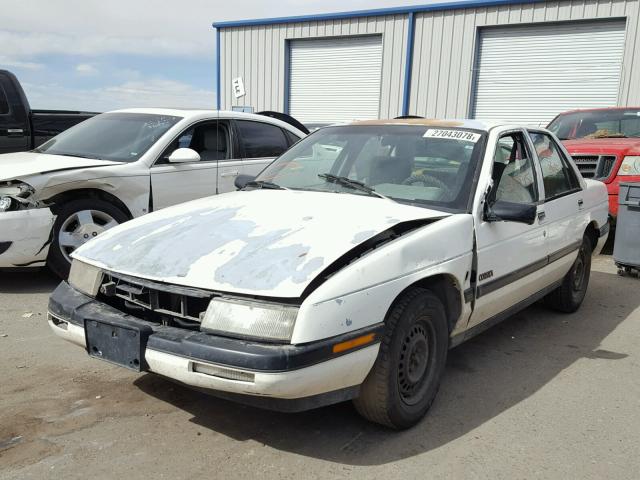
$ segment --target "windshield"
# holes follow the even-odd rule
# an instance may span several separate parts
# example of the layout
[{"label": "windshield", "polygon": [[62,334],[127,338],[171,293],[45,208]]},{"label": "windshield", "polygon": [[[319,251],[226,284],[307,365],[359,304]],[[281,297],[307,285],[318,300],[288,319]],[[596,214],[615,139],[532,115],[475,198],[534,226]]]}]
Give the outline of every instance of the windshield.
[{"label": "windshield", "polygon": [[329,127],[318,130],[301,141],[267,167],[256,179],[257,183],[265,182],[289,189],[323,191],[390,198],[397,201],[454,211],[466,210],[472,193],[471,184],[484,144],[484,133],[465,129],[449,128],[444,129],[424,126],[392,125],[355,125]]},{"label": "windshield", "polygon": [[559,115],[547,128],[562,140],[581,138],[640,138],[640,109],[613,109],[611,110],[585,111]]},{"label": "windshield", "polygon": [[176,123],[182,119],[180,117],[164,115],[133,113],[105,113],[86,120],[53,138],[34,150],[39,153],[126,162],[133,162],[137,160]]}]

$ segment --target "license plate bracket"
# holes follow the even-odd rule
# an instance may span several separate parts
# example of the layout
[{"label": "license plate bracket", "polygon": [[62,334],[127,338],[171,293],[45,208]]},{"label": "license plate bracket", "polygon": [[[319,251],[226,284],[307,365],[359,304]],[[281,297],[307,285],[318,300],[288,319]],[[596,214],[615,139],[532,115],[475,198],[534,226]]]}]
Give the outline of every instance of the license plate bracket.
[{"label": "license plate bracket", "polygon": [[145,351],[148,338],[152,331],[151,327],[127,322],[106,321],[87,318],[84,322],[85,329],[86,349],[90,356],[139,372],[147,370],[148,366],[145,361]]}]

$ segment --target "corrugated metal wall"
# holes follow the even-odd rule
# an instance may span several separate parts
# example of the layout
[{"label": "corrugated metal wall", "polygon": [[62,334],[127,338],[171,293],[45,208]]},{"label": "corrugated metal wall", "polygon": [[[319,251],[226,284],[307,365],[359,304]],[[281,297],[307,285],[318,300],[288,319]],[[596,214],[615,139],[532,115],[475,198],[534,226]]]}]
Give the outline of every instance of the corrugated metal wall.
[{"label": "corrugated metal wall", "polygon": [[[232,106],[243,105],[253,106],[256,110],[270,110],[283,111],[285,100],[285,58],[286,40],[309,38],[350,36],[361,34],[383,34],[383,59],[381,89],[380,117],[396,116],[401,111],[403,82],[407,33],[407,18],[404,14],[337,20],[231,28],[222,29],[220,34],[221,46],[221,109],[231,109]],[[244,81],[246,96],[239,99],[234,98],[231,85],[232,79],[241,76]]]},{"label": "corrugated metal wall", "polygon": [[478,39],[478,28],[489,26],[510,25],[620,17],[626,17],[627,22],[622,81],[618,103],[622,105],[640,105],[640,34],[638,26],[640,13],[639,2],[635,0],[589,0],[585,1],[571,1],[549,2],[420,13],[416,15],[414,52],[409,113],[428,117],[451,118],[469,117],[474,75],[473,68]]},{"label": "corrugated metal wall", "polygon": [[[430,117],[469,117],[474,77],[473,70],[479,29],[486,26],[529,24],[539,22],[590,20],[602,18],[626,18],[626,37],[619,105],[640,105],[640,2],[636,0],[566,0],[559,1],[415,13],[415,37],[409,108],[409,113]],[[267,25],[223,28],[220,33],[221,49],[221,105],[224,110],[236,105],[247,105],[259,109],[283,111],[285,104],[285,74],[286,40],[365,34],[383,34],[383,58],[380,112],[381,119],[401,115],[408,22],[408,15],[388,15],[346,19]],[[236,99],[232,93],[232,79],[240,76],[245,81],[246,97]]]}]

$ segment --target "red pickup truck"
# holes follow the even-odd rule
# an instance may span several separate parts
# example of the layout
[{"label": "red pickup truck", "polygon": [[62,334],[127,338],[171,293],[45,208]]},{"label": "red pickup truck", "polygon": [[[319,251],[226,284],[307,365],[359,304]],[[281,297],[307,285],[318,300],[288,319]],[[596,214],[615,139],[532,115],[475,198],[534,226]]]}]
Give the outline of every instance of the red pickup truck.
[{"label": "red pickup truck", "polygon": [[640,107],[621,107],[617,108],[578,110],[561,113],[547,127],[560,138],[584,177],[599,180],[606,184],[609,195],[609,211],[614,221],[617,215],[619,182],[640,182]]}]

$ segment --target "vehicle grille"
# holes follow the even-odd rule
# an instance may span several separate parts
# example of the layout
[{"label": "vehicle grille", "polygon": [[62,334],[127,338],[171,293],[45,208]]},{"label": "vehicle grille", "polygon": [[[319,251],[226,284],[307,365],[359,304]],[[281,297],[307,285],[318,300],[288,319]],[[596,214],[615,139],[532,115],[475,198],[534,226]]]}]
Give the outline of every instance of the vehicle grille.
[{"label": "vehicle grille", "polygon": [[616,156],[604,155],[573,155],[572,157],[581,173],[584,178],[588,178],[602,180],[607,179],[610,175],[616,161]]},{"label": "vehicle grille", "polygon": [[202,316],[206,310],[213,294],[209,292],[190,288],[169,285],[107,273],[100,288],[99,299],[125,313],[159,324],[185,328],[198,329]]}]

